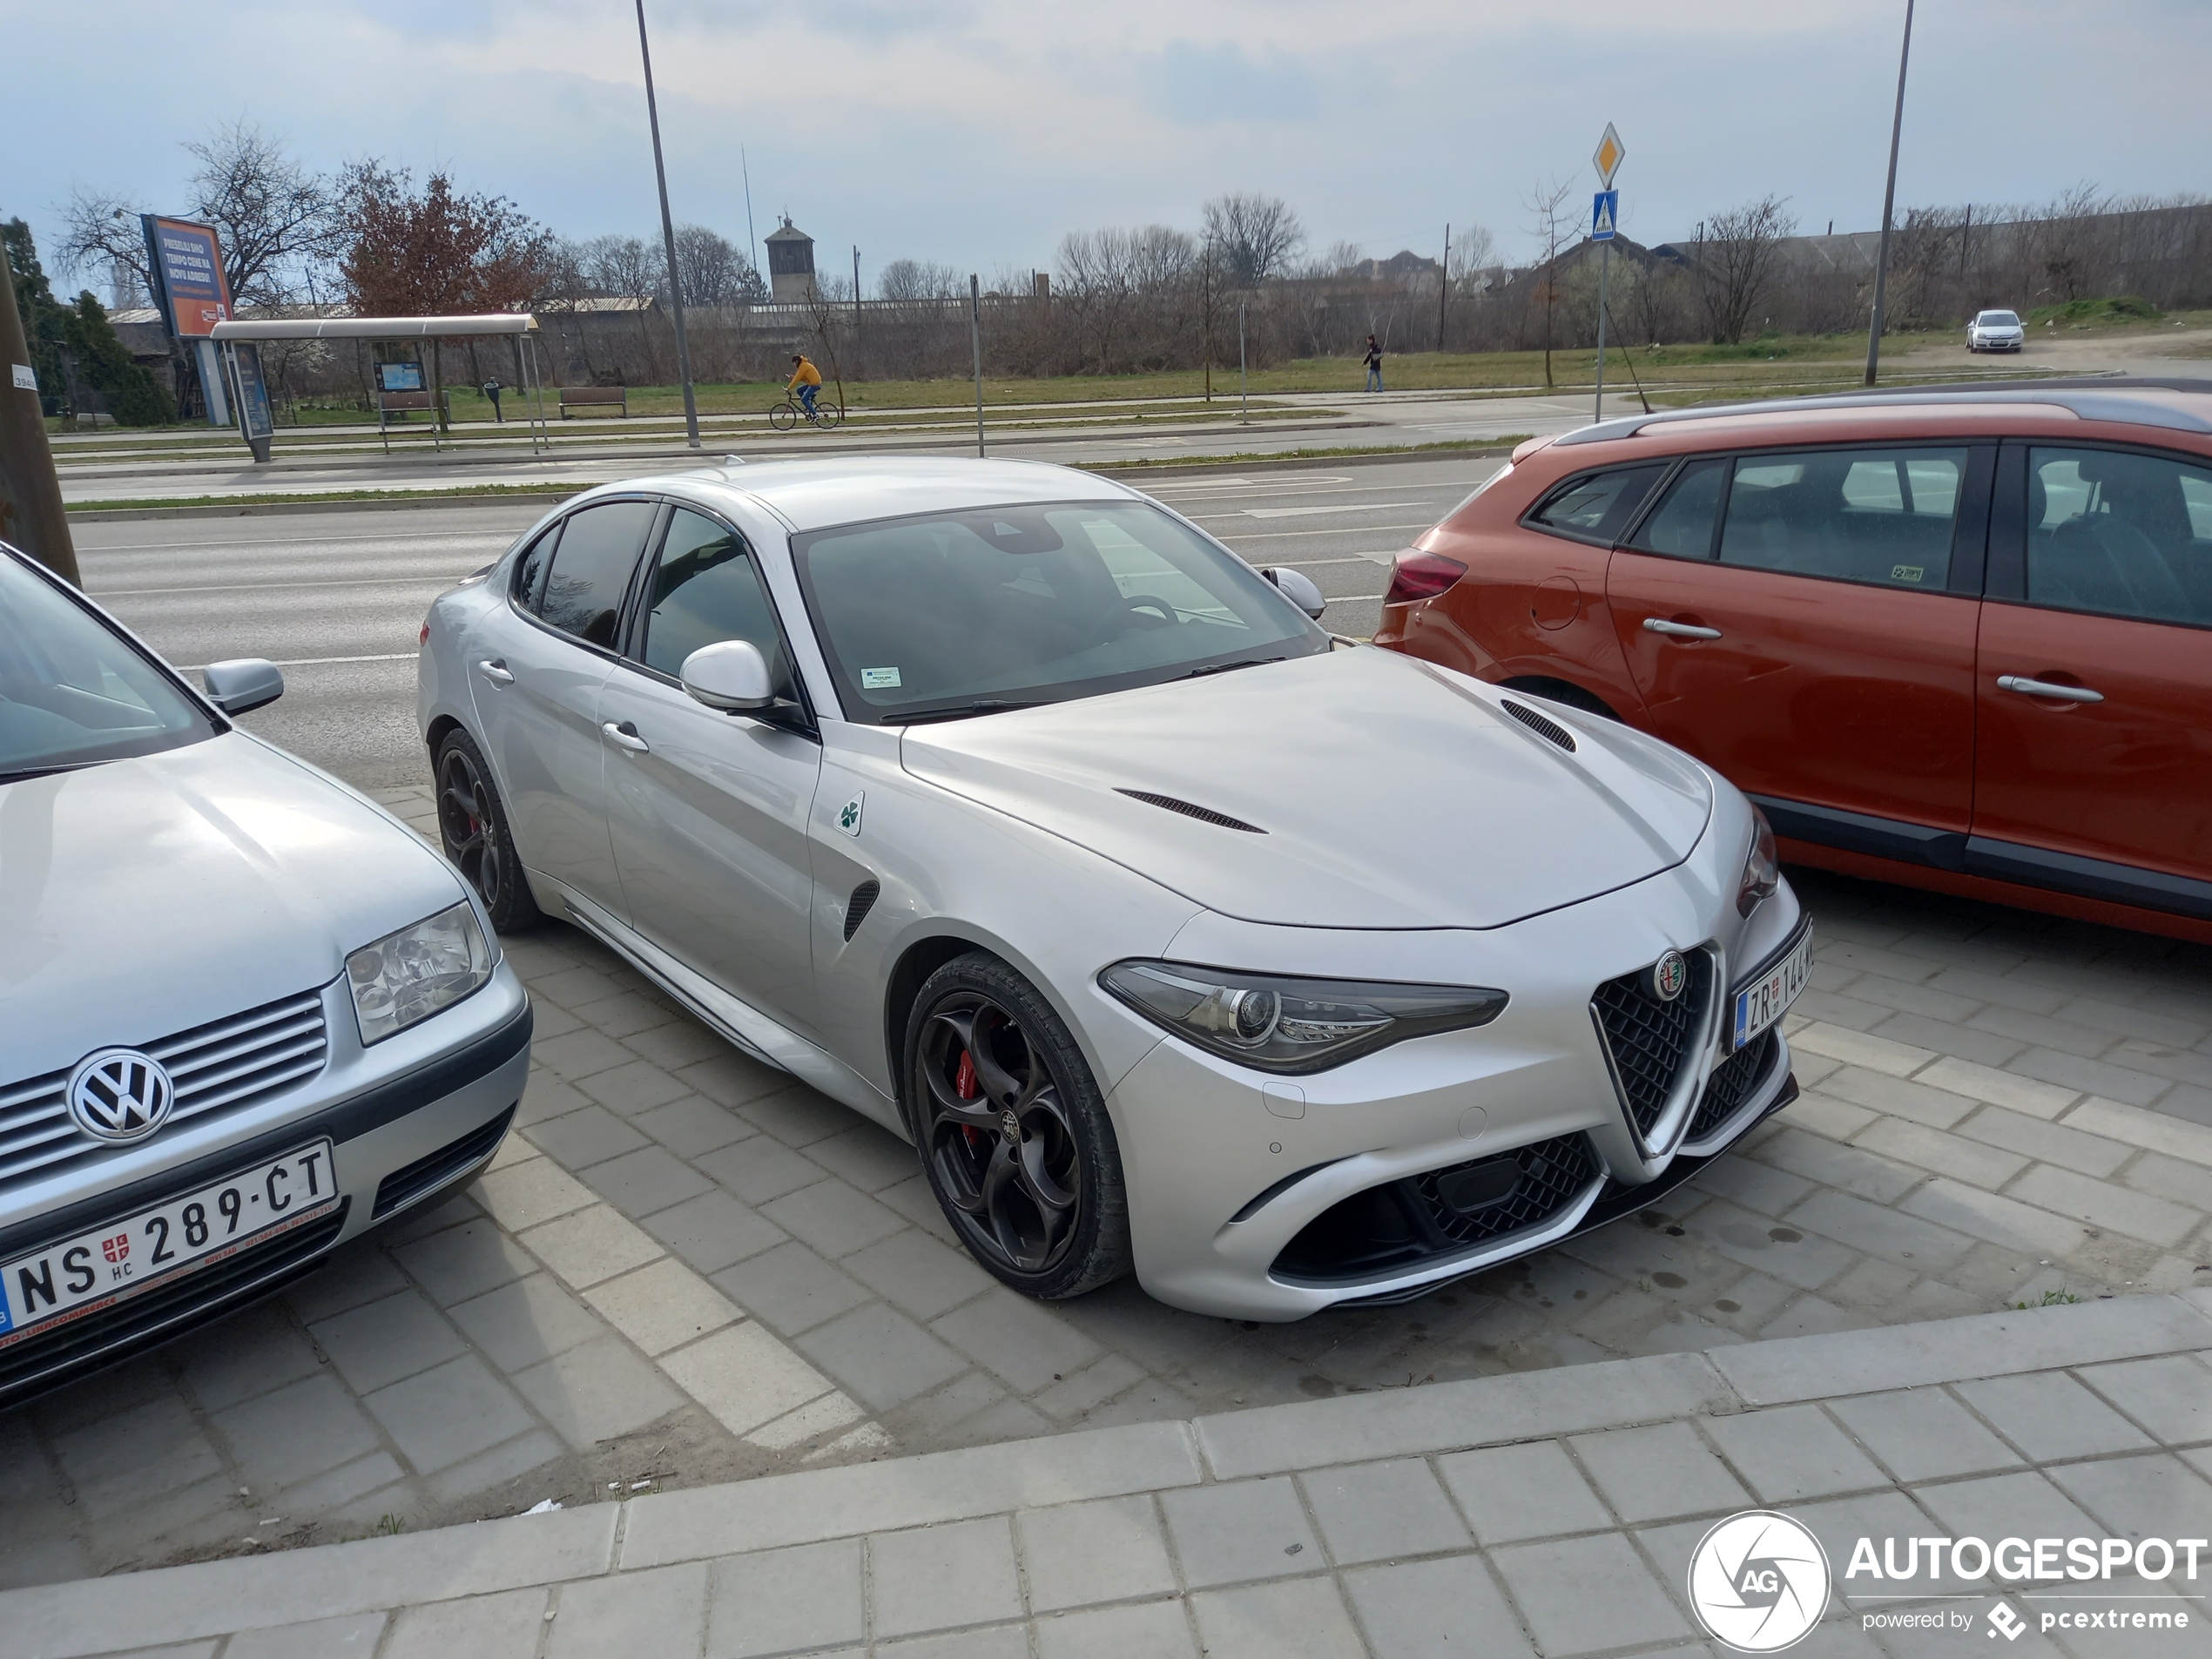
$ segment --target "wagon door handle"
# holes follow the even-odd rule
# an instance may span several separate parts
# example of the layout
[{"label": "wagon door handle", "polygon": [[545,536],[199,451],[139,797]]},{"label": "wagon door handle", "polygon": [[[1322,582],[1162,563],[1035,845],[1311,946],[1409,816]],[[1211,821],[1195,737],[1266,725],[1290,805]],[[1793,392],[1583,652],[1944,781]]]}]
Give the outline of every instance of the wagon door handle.
[{"label": "wagon door handle", "polygon": [[606,738],[616,745],[630,752],[642,753],[650,752],[650,745],[638,733],[633,722],[624,721],[618,723],[604,723],[601,729]]},{"label": "wagon door handle", "polygon": [[495,684],[502,685],[513,684],[515,678],[514,675],[505,665],[502,659],[488,659],[476,663],[477,671],[485,678]]},{"label": "wagon door handle", "polygon": [[1997,678],[1997,685],[2000,689],[2013,692],[2080,704],[2095,704],[2104,701],[2102,694],[2090,688],[2059,684],[2017,675],[2001,675]]},{"label": "wagon door handle", "polygon": [[1720,631],[1713,628],[1676,622],[1658,617],[1645,617],[1641,625],[1647,631],[1671,637],[1705,640],[1719,639],[1723,637]]}]

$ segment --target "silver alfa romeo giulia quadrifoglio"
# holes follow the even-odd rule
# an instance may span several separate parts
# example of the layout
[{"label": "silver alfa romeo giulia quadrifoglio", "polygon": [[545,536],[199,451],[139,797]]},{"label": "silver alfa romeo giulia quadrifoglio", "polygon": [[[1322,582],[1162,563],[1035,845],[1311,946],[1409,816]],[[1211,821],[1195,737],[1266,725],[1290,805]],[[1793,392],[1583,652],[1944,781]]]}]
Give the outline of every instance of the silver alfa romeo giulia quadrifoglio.
[{"label": "silver alfa romeo giulia quadrifoglio", "polygon": [[1293,571],[1256,571],[1185,520],[1117,483],[1039,463],[858,458],[719,468],[595,489],[568,503],[429,612],[418,709],[438,784],[447,848],[503,929],[556,914],[600,938],[727,1038],[909,1139],[958,1235],[1006,1283],[1042,1298],[1074,1295],[1130,1270],[1161,1300],[1211,1313],[1279,1321],[1340,1303],[1399,1300],[1619,1217],[1661,1195],[1796,1092],[1777,1020],[1804,980],[1810,938],[1759,817],[1739,792],[1688,756],[1616,725],[1329,635],[1318,592]]}]

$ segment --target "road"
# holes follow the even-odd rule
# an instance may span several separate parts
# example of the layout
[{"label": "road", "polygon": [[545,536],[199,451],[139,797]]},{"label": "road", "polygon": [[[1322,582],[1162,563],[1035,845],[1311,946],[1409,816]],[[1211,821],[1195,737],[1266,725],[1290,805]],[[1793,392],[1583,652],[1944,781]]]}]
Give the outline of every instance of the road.
[{"label": "road", "polygon": [[[86,589],[172,662],[191,668],[235,657],[267,657],[285,666],[287,696],[243,724],[364,789],[418,782],[425,769],[412,717],[417,629],[430,599],[456,579],[498,556],[543,507],[489,504],[411,510],[91,523],[77,527],[77,544]],[[1501,465],[1495,460],[1457,459],[1151,480],[1143,488],[1197,522],[1253,563],[1293,565],[1312,578],[1332,603],[1324,619],[1335,631],[1364,637],[1376,628],[1391,556]]]}]

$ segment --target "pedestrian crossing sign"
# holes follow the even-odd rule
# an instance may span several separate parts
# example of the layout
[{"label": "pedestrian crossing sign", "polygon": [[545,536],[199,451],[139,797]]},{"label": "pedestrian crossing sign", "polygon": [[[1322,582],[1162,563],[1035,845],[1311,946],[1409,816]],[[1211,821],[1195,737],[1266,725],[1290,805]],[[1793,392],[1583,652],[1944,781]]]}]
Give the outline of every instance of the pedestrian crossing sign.
[{"label": "pedestrian crossing sign", "polygon": [[1615,238],[1616,232],[1617,205],[1618,191],[1608,190],[1595,193],[1592,240],[1608,241]]}]

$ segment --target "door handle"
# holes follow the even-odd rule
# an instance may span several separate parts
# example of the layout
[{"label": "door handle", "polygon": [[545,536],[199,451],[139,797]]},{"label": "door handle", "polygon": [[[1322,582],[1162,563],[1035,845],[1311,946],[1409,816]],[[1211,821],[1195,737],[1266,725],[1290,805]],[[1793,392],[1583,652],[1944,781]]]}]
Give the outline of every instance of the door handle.
[{"label": "door handle", "polygon": [[2078,704],[2095,704],[2104,701],[2102,694],[2088,688],[2059,684],[2017,675],[2000,675],[1996,683],[2001,690]]},{"label": "door handle", "polygon": [[498,659],[479,661],[476,664],[479,672],[494,684],[503,685],[512,684],[516,677],[507,668],[502,661]]},{"label": "door handle", "polygon": [[642,753],[650,752],[650,745],[638,734],[633,722],[625,721],[618,723],[610,722],[603,724],[601,730],[607,739],[617,746],[631,752]]},{"label": "door handle", "polygon": [[1721,631],[1714,628],[1679,623],[1657,617],[1645,617],[1641,625],[1647,631],[1671,637],[1706,640],[1718,639],[1723,637]]}]

